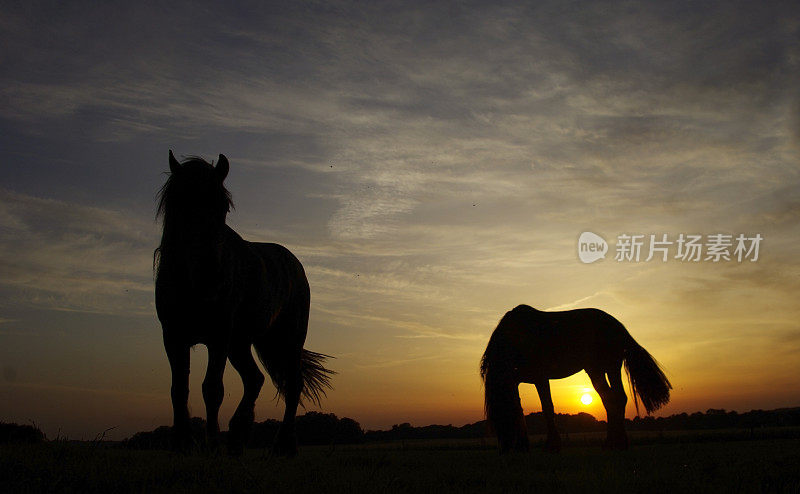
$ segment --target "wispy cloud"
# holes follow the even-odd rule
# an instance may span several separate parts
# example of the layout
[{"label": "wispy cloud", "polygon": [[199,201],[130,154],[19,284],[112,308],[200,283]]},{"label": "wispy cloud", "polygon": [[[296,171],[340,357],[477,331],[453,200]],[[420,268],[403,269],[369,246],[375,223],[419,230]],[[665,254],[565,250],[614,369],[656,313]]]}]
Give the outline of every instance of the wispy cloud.
[{"label": "wispy cloud", "polygon": [[151,296],[152,288],[151,259],[146,254],[154,244],[155,223],[142,221],[122,212],[78,205],[51,199],[44,199],[0,189],[0,258],[5,259],[0,265],[2,273],[0,284],[6,304],[27,305],[43,308],[108,313],[112,314],[129,313],[150,314],[152,310]]}]

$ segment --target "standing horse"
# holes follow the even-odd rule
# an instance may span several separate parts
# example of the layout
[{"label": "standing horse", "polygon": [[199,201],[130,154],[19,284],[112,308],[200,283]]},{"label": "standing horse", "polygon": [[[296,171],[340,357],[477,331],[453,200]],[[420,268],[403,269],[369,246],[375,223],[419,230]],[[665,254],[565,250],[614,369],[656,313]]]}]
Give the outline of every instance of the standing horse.
[{"label": "standing horse", "polygon": [[222,184],[229,171],[229,161],[221,154],[216,166],[195,156],[178,163],[170,150],[169,155],[170,175],[158,195],[157,216],[163,217],[163,235],[154,255],[156,310],[162,326],[164,344],[172,374],[171,395],[174,415],[173,430],[176,448],[186,447],[189,438],[188,385],[191,347],[201,342],[208,348],[208,365],[202,389],[207,415],[207,435],[210,443],[215,446],[219,430],[218,414],[223,398],[223,375],[228,359],[241,377],[244,390],[243,397],[229,423],[228,447],[231,454],[241,454],[254,418],[254,407],[265,378],[252,357],[252,345],[285,403],[285,413],[274,447],[277,453],[291,455],[296,454],[295,414],[302,395],[317,404],[330,386],[331,371],[322,366],[327,356],[304,349],[310,305],[310,290],[303,267],[293,254],[280,245],[245,241],[226,224],[226,216],[233,204],[230,193]]},{"label": "standing horse", "polygon": [[560,440],[554,419],[554,409],[548,380],[565,378],[582,370],[586,371],[606,410],[608,422],[607,437],[604,447],[624,450],[628,444],[624,426],[624,417],[627,400],[621,377],[621,368],[624,362],[637,412],[640,399],[648,414],[669,402],[671,385],[653,357],[633,339],[624,326],[612,316],[598,309],[582,309],[554,312],[543,312],[526,305],[520,305],[505,314],[491,336],[480,365],[480,374],[485,384],[485,410],[488,422],[497,435],[501,453],[513,449],[525,451],[529,449],[528,435],[518,390],[519,383],[530,383],[536,385],[547,424],[546,448],[551,451],[560,450]]}]

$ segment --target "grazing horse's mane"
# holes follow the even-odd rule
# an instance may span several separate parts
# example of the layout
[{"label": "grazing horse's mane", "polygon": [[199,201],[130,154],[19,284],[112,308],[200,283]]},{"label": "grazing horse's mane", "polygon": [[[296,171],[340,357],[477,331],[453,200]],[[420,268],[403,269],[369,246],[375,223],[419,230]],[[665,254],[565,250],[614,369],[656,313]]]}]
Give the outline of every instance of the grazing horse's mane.
[{"label": "grazing horse's mane", "polygon": [[[181,240],[176,231],[181,227],[182,218],[180,212],[180,205],[186,203],[186,197],[190,190],[182,183],[180,170],[175,170],[166,173],[167,179],[156,195],[157,206],[156,211],[156,219],[163,219],[161,242],[154,252],[153,265],[154,274],[157,278],[163,252]],[[222,180],[208,180],[211,189],[210,194],[212,198],[210,204],[213,208],[212,214],[205,219],[210,224],[216,222],[221,218],[223,225],[225,217],[230,210],[235,208],[230,191],[224,185]],[[179,164],[181,170],[207,170],[209,175],[214,171],[214,162],[209,162],[199,156],[189,155]]]}]

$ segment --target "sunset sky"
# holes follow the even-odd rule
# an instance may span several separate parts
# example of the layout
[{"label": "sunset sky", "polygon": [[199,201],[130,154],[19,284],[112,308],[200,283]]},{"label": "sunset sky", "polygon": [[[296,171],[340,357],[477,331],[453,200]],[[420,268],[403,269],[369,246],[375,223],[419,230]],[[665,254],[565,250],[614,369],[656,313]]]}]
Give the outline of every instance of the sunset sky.
[{"label": "sunset sky", "polygon": [[[46,2],[0,7],[0,150],[0,420],[39,424],[47,434],[89,439],[108,428],[115,439],[171,422],[169,369],[154,308],[152,254],[160,236],[153,197],[166,178],[168,151],[214,159],[223,152],[232,163],[227,182],[236,206],[228,223],[247,239],[282,243],[302,260],[311,283],[312,305],[307,349],[337,356],[329,364],[338,374],[321,410],[356,419],[366,428],[385,428],[397,423],[461,425],[482,419],[483,395],[477,363],[500,316],[522,302],[540,309],[600,308],[616,316],[664,367],[675,388],[663,415],[716,408],[743,410],[800,406],[800,47],[800,9],[796,2],[629,2],[618,4],[555,1],[440,4],[401,2],[258,2],[233,4],[189,2]],[[682,234],[762,235],[758,261],[678,261],[615,261],[613,247],[620,234],[667,234],[672,241]],[[556,411],[606,416],[597,399],[587,407],[579,401],[590,380],[583,374],[552,383]],[[578,258],[577,239],[584,230],[604,236],[612,249],[605,259],[585,265]],[[193,354],[190,403],[193,415],[204,415],[200,390],[207,352],[200,345]],[[229,365],[222,414],[223,429],[241,395],[241,382]],[[283,409],[267,384],[256,407],[256,420],[279,417]],[[519,387],[526,413],[541,410],[534,386]]]}]

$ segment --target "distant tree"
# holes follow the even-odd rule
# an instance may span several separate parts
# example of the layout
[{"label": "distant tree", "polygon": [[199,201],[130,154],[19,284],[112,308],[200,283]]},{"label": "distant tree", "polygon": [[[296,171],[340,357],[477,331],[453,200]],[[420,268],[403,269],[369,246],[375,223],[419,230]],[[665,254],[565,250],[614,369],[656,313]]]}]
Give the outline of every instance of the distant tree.
[{"label": "distant tree", "polygon": [[364,437],[364,432],[359,423],[352,419],[345,417],[340,419],[337,425],[336,438],[336,442],[344,444],[351,443],[359,443],[363,441]]},{"label": "distant tree", "polygon": [[[146,432],[138,432],[131,437],[123,441],[123,446],[134,449],[170,449],[172,438],[172,428],[169,426],[160,426],[153,430]],[[205,420],[198,417],[192,417],[190,421],[191,439],[197,444],[202,444],[205,439]]]},{"label": "distant tree", "polygon": [[[451,425],[430,425],[416,428],[407,422],[393,425],[389,430],[373,430],[365,432],[355,420],[318,412],[309,412],[297,418],[297,431],[299,444],[317,444],[321,445],[355,443],[366,441],[388,441],[418,439],[484,438],[488,433],[485,420],[458,427]],[[800,426],[800,407],[766,411],[758,410],[742,413],[720,409],[709,409],[705,412],[682,413],[666,417],[644,416],[626,420],[626,426],[631,430],[649,430],[654,431],[732,428],[746,428]],[[604,431],[605,423],[586,413],[572,414],[557,414],[555,422],[564,433],[576,433]],[[171,435],[170,427],[163,426],[149,432],[140,432],[123,442],[128,447],[148,449],[169,447]],[[270,447],[280,426],[280,421],[270,419],[253,425],[249,447]],[[29,426],[0,423],[0,442],[7,442],[13,437],[44,437],[39,430]],[[542,412],[534,412],[525,417],[530,434],[541,434],[547,432]],[[194,417],[191,422],[193,436],[199,445],[204,441],[204,420]]]},{"label": "distant tree", "polygon": [[248,444],[251,447],[262,448],[271,446],[280,426],[281,422],[273,419],[269,419],[262,422],[253,423]]},{"label": "distant tree", "polygon": [[21,425],[14,423],[10,423],[0,422],[0,444],[9,443],[35,443],[44,441],[45,438],[40,429],[31,425]]},{"label": "distant tree", "polygon": [[[313,411],[297,417],[296,424],[298,443],[302,445],[319,445],[357,443],[363,440],[363,431],[360,425],[355,420],[348,418],[339,418],[334,414],[327,414]],[[265,421],[254,424],[249,445],[253,447],[267,447],[271,445],[280,426],[280,421],[269,419]]]}]

